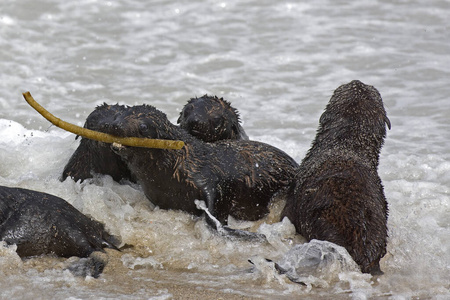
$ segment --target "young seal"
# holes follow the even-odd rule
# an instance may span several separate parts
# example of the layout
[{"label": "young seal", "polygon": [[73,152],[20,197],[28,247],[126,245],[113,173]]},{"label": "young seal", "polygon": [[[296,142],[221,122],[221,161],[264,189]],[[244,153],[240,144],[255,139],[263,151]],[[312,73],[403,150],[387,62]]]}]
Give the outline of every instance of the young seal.
[{"label": "young seal", "polygon": [[206,143],[194,137],[181,128],[170,123],[165,114],[150,105],[127,107],[113,125],[115,135],[121,137],[142,137],[184,141],[185,145],[181,150],[173,150],[142,148],[113,145],[113,150],[125,160],[151,202],[163,209],[181,210],[197,215],[201,214],[194,202],[197,199],[205,201],[209,212],[223,224],[229,215],[241,220],[257,220],[268,213],[268,205],[274,194],[287,185],[293,177],[298,166],[296,162],[284,152],[270,145],[255,141],[237,140],[230,140]]},{"label": "young seal", "polygon": [[239,114],[237,110],[231,106],[230,102],[216,96],[209,96],[205,94],[205,95],[199,98],[191,98],[181,111],[180,116],[177,121],[180,127],[186,130],[192,135],[206,142],[214,142],[228,139],[237,140],[241,139],[248,140],[248,137],[240,124]]},{"label": "young seal", "polygon": [[[26,189],[0,186],[0,239],[9,244],[17,244],[16,252],[21,257],[29,257],[50,254],[62,257],[89,257],[94,251],[104,251],[103,248],[117,249],[116,245],[118,241],[105,230],[102,224],[85,216],[64,200],[52,195]],[[103,268],[104,262],[90,261],[98,271],[92,276],[97,277]]]},{"label": "young seal", "polygon": [[[200,98],[193,98],[185,105],[178,120],[181,127],[186,129],[190,133],[207,142],[214,142],[223,139],[249,139],[240,124],[238,111],[231,107],[230,103],[220,98],[205,95]],[[88,178],[92,178],[94,173],[109,175],[116,181],[127,180],[132,182],[136,181],[134,177],[122,159],[111,150],[110,145],[85,138],[81,138],[80,144],[64,168],[61,179],[62,182],[68,177],[72,178],[76,181],[80,180],[83,181]],[[109,105],[105,103],[96,108],[87,118],[84,127],[93,130],[113,134],[115,134],[113,124],[116,119],[120,119],[122,114],[126,107],[122,105]]]},{"label": "young seal", "polygon": [[310,149],[300,165],[299,171],[288,193],[287,201],[283,214],[291,220],[299,233],[309,240],[315,239],[329,241],[345,247],[364,273],[381,274],[379,262],[386,252],[388,206],[384,195],[382,183],[377,172],[379,156],[386,134],[386,125],[390,128],[390,122],[386,115],[381,96],[375,88],[355,80],[336,89],[320,119],[317,134]]}]

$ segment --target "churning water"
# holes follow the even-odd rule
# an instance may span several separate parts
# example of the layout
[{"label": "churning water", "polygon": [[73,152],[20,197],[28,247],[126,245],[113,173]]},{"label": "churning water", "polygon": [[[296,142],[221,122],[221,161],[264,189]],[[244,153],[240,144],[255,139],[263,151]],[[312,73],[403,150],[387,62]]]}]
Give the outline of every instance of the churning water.
[{"label": "churning water", "polygon": [[[0,244],[0,289],[2,298],[106,299],[117,298],[153,299],[225,297],[295,299],[299,297],[408,299],[413,298],[449,299],[450,295],[450,28],[448,21],[450,2],[446,0],[379,1],[277,1],[261,0],[245,1],[185,0],[181,1],[97,0],[1,0],[0,6],[0,185],[24,187],[54,194],[65,199],[81,211],[106,224],[107,229],[132,247],[121,251],[108,251],[109,263],[100,279],[81,279],[64,270],[65,260],[50,258],[19,259],[13,248]],[[81,126],[94,107],[103,102],[133,105],[147,103],[164,111],[174,123],[180,110],[189,98],[207,93],[226,98],[240,111],[244,127],[251,139],[266,142],[283,149],[300,163],[314,138],[319,118],[334,89],[354,79],[375,86],[381,93],[392,125],[381,154],[379,172],[390,208],[388,252],[381,262],[383,276],[375,278],[348,268],[335,268],[309,277],[306,286],[294,283],[277,274],[263,258],[278,260],[300,240],[287,221],[263,226],[259,229],[272,236],[270,244],[231,241],[211,234],[202,220],[184,213],[154,209],[137,186],[121,185],[104,176],[82,183],[58,180],[64,166],[79,143],[73,135],[52,126],[25,103],[20,93],[29,90],[37,101],[58,117]]]}]

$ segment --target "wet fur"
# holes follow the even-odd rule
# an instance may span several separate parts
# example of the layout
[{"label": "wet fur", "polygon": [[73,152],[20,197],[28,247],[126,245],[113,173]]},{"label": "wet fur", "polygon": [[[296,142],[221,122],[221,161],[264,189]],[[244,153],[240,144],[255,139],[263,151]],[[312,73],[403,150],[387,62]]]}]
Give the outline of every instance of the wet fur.
[{"label": "wet fur", "polygon": [[[207,142],[213,142],[224,139],[249,139],[240,124],[239,115],[238,111],[232,107],[229,102],[220,98],[205,95],[199,98],[192,98],[184,107],[178,120],[180,126],[195,136]],[[80,144],[69,160],[64,169],[61,178],[62,181],[69,177],[76,181],[84,181],[85,179],[92,178],[94,174],[99,174],[110,175],[115,181],[120,182],[126,180],[136,183],[136,180],[122,159],[111,150],[110,145],[85,138],[81,138]],[[115,135],[114,123],[116,119],[120,119],[123,112],[128,107],[123,105],[109,105],[105,103],[96,108],[87,118],[84,127],[92,130],[109,133]]]},{"label": "wet fur", "polygon": [[194,204],[194,199],[205,200],[209,210],[221,223],[225,223],[228,215],[243,220],[257,220],[268,213],[268,205],[274,194],[288,185],[290,179],[294,176],[297,165],[295,161],[282,151],[269,145],[253,141],[235,140],[220,141],[215,143],[206,143],[194,137],[184,130],[170,123],[165,114],[151,106],[143,105],[127,108],[115,125],[121,129],[114,131],[118,136],[129,137],[141,137],[180,140],[185,141],[185,146],[180,150],[171,150],[125,147],[113,147],[114,151],[122,157],[143,188],[145,193],[150,200],[161,208],[181,210],[197,215],[201,213]]},{"label": "wet fur", "polygon": [[192,135],[206,142],[216,142],[216,141],[229,139],[236,140],[243,139],[248,140],[248,137],[240,124],[239,114],[237,110],[231,106],[230,102],[216,96],[211,96],[205,95],[199,98],[191,98],[181,111],[180,116],[177,121],[180,127],[186,130]]},{"label": "wet fur", "polygon": [[386,123],[390,129],[390,122],[386,114],[380,94],[375,88],[355,80],[336,89],[319,121],[319,129],[310,149],[301,164],[295,180],[290,189],[283,215],[288,217],[294,224],[298,232],[309,240],[313,239],[326,240],[345,247],[356,262],[360,265],[362,272],[377,274],[381,273],[379,261],[386,254],[388,205],[384,195],[382,183],[377,173],[380,152],[386,135]]},{"label": "wet fur", "polygon": [[[85,138],[81,138],[80,144],[64,168],[61,179],[63,182],[68,176],[76,181],[80,180],[83,181],[88,178],[92,178],[94,173],[109,175],[116,181],[127,180],[135,183],[135,179],[132,175],[125,162],[111,150],[110,145]],[[106,132],[104,128],[108,126],[107,124],[113,124],[115,119],[120,117],[121,112],[126,108],[122,105],[109,105],[105,103],[97,108],[87,117],[84,127],[95,131]],[[113,132],[114,128],[107,128],[107,132]],[[103,126],[99,126],[100,122]]]},{"label": "wet fur", "polygon": [[9,244],[17,244],[17,252],[20,257],[26,257],[50,254],[65,257],[77,256],[82,257],[87,257],[95,251],[102,251],[106,247],[116,249],[117,240],[106,232],[102,224],[85,216],[64,200],[52,195],[26,189],[0,186],[0,239]]}]

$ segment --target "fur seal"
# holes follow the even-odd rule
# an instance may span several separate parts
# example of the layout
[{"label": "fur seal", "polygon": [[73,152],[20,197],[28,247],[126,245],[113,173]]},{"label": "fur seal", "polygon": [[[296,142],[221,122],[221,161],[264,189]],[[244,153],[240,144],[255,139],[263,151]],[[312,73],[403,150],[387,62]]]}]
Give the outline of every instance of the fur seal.
[{"label": "fur seal", "polygon": [[299,233],[309,240],[315,239],[329,241],[346,248],[363,273],[381,274],[379,261],[386,254],[388,205],[385,197],[381,180],[377,172],[379,156],[386,134],[386,125],[391,128],[390,121],[386,115],[381,96],[376,89],[357,80],[345,84],[336,89],[319,121],[318,131],[310,149],[300,165],[299,170],[288,192],[287,201],[283,214],[291,220]]},{"label": "fur seal", "polygon": [[164,113],[149,105],[127,107],[113,125],[115,135],[122,137],[142,137],[184,141],[185,146],[180,150],[153,149],[112,145],[112,149],[126,161],[131,172],[135,175],[151,202],[163,209],[181,210],[197,215],[201,214],[193,201],[197,199],[204,200],[209,211],[223,224],[229,215],[241,220],[257,220],[268,213],[268,205],[273,196],[281,189],[286,187],[296,172],[298,164],[283,151],[264,143],[244,140],[229,140],[207,143],[194,137],[169,121]]},{"label": "fur seal", "polygon": [[86,257],[96,251],[104,251],[103,248],[117,249],[118,240],[105,230],[102,224],[84,215],[63,199],[49,194],[26,189],[0,186],[0,239],[9,244],[17,244],[17,254],[21,257],[27,257],[51,254],[62,257],[69,257],[73,256]]},{"label": "fur seal", "polygon": [[232,107],[230,102],[216,96],[209,96],[206,94],[199,98],[191,98],[183,108],[177,121],[180,127],[186,130],[192,135],[206,142],[214,142],[228,139],[237,140],[241,139],[248,140],[248,137],[241,125],[238,111],[233,107]]},{"label": "fur seal", "polygon": [[[223,139],[249,139],[240,124],[239,115],[238,111],[232,107],[229,102],[220,98],[205,95],[200,98],[192,98],[184,107],[178,120],[181,127],[186,129],[190,133],[207,142],[214,142]],[[122,159],[111,150],[110,145],[85,138],[81,138],[80,144],[69,160],[64,169],[61,178],[62,181],[69,177],[76,181],[92,178],[94,173],[109,175],[117,182],[124,180],[136,182],[136,180]],[[116,119],[120,119],[123,112],[127,106],[117,104],[111,105],[105,104],[97,106],[93,112],[87,117],[84,127],[93,130],[113,134],[115,134],[113,124]]]}]

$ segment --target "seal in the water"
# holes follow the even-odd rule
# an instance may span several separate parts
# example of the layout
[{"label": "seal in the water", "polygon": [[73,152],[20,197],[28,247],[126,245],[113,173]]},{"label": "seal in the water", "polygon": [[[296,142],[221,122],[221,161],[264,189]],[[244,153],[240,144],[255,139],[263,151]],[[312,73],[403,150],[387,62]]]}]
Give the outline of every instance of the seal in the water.
[{"label": "seal in the water", "polygon": [[[80,144],[69,160],[64,168],[61,180],[64,181],[67,177],[71,177],[76,181],[80,180],[82,181],[88,178],[92,178],[94,173],[109,175],[116,181],[127,180],[134,182],[135,180],[127,166],[118,155],[111,151],[110,144],[107,144],[85,138],[81,138]],[[120,118],[121,113],[126,107],[122,105],[109,105],[105,103],[97,108],[87,117],[84,127],[92,130],[104,132],[104,128],[112,124],[116,118]],[[113,132],[115,128],[108,128],[108,132]]]},{"label": "seal in the water", "polygon": [[206,142],[214,142],[227,139],[237,140],[242,139],[248,140],[248,137],[240,124],[239,112],[227,101],[216,96],[211,96],[205,95],[199,98],[191,98],[181,111],[180,116],[177,121],[180,127],[186,130],[192,135]]},{"label": "seal in the water", "polygon": [[117,239],[107,232],[102,224],[84,215],[63,199],[49,194],[25,189],[0,186],[0,239],[9,244],[17,244],[16,252],[21,257],[39,256],[45,254],[51,254],[62,257],[76,256],[81,257],[87,257],[95,251],[104,251],[103,248],[111,248],[116,249]]},{"label": "seal in the water", "polygon": [[185,145],[181,150],[154,149],[113,145],[113,150],[125,160],[151,202],[163,209],[182,210],[196,215],[201,214],[194,203],[195,199],[205,200],[209,212],[223,224],[229,215],[241,220],[257,220],[268,213],[268,205],[273,196],[281,189],[286,187],[296,172],[298,164],[283,151],[264,143],[244,140],[230,140],[206,143],[194,137],[184,130],[169,122],[166,115],[152,106],[142,105],[127,108],[121,115],[121,119],[116,119],[114,134],[120,137],[141,137],[184,141]]},{"label": "seal in the water", "polygon": [[[240,124],[239,115],[238,111],[232,107],[228,101],[206,95],[200,98],[193,98],[184,107],[178,120],[181,127],[186,129],[191,134],[207,142],[214,142],[223,139],[249,139]],[[115,181],[119,182],[125,180],[132,182],[136,181],[134,177],[122,159],[111,150],[110,145],[85,138],[81,138],[80,144],[69,160],[64,169],[61,178],[62,181],[69,177],[76,181],[92,178],[94,173],[99,174],[110,175]],[[116,104],[111,106],[105,103],[96,108],[87,118],[84,127],[93,130],[113,134],[115,133],[114,123],[116,119],[122,119],[121,115],[126,108],[126,106]]]},{"label": "seal in the water", "polygon": [[309,240],[315,239],[329,241],[345,247],[364,273],[381,274],[379,261],[386,254],[388,205],[384,195],[382,183],[377,172],[379,156],[386,134],[386,125],[390,128],[390,122],[386,115],[381,96],[375,88],[355,80],[336,89],[320,119],[317,134],[310,149],[301,164],[297,175],[289,190],[286,204],[283,214],[291,220],[299,233]]}]

